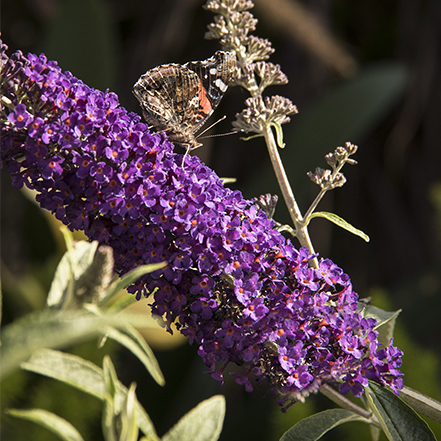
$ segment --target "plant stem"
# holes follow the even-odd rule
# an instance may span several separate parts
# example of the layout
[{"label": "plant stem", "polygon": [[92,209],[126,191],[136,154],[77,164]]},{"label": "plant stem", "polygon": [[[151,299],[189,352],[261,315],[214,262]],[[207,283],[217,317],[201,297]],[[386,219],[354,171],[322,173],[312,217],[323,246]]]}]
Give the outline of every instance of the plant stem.
[{"label": "plant stem", "polygon": [[[296,236],[302,246],[307,246],[312,254],[315,253],[307,228],[303,223],[303,218],[295,198],[279,154],[276,142],[272,131],[270,125],[267,125],[264,135],[272,165],[278,181],[280,188],[296,231]],[[318,268],[318,262],[315,257],[312,262],[314,267]]]},{"label": "plant stem", "polygon": [[322,394],[341,407],[345,409],[353,412],[372,422],[377,426],[380,427],[380,425],[376,417],[369,411],[357,405],[339,393],[327,384],[323,384],[319,390]]},{"label": "plant stem", "polygon": [[327,191],[327,189],[321,189],[321,190],[307,211],[304,218],[306,224],[307,223],[308,223],[310,217],[313,213],[321,200],[324,196]]}]

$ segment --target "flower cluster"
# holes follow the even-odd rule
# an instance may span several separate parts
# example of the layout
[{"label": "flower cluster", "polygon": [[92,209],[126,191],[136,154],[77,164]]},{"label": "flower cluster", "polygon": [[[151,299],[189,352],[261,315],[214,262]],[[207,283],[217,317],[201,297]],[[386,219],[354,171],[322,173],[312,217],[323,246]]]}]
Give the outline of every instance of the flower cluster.
[{"label": "flower cluster", "polygon": [[306,247],[298,250],[274,228],[274,222],[254,202],[244,200],[240,192],[227,189],[217,175],[196,157],[185,155],[185,167],[181,155],[173,152],[173,147],[164,134],[151,134],[139,116],[120,108],[116,94],[92,89],[45,57],[30,54],[25,58],[19,51],[8,58],[3,43],[1,49],[0,84],[1,162],[7,166],[16,187],[25,185],[38,191],[37,201],[72,229],[83,229],[89,238],[111,246],[114,251],[115,267],[121,275],[141,264],[167,261],[166,269],[148,275],[129,289],[138,296],[152,294],[152,313],[164,317],[168,323],[175,322],[179,330],[199,346],[199,352],[214,378],[222,380],[225,366],[232,362],[242,367],[235,380],[251,391],[251,377],[266,378],[288,400],[302,399],[325,382],[338,382],[343,393],[351,390],[359,397],[369,378],[396,391],[403,386],[400,370],[402,352],[393,346],[379,347],[374,319],[365,319],[359,311],[356,294],[347,275],[327,258],[321,261],[318,269],[309,268],[308,262],[311,258]]},{"label": "flower cluster", "polygon": [[310,179],[315,183],[320,186],[322,190],[329,190],[334,188],[343,186],[346,182],[346,179],[340,171],[345,164],[355,165],[357,162],[349,156],[353,155],[357,151],[358,147],[348,142],[347,141],[345,147],[338,147],[333,153],[329,153],[325,158],[327,163],[331,166],[332,170],[328,169],[316,168],[315,173],[309,172],[307,174]]},{"label": "flower cluster", "polygon": [[233,84],[238,85],[248,90],[251,96],[245,102],[246,107],[241,113],[237,114],[232,126],[241,131],[263,134],[269,125],[279,125],[290,121],[289,115],[297,114],[297,108],[289,99],[280,96],[262,97],[262,93],[268,86],[286,84],[288,80],[287,76],[280,70],[280,66],[266,61],[274,51],[269,41],[249,34],[249,32],[255,30],[257,21],[249,11],[254,5],[250,0],[208,0],[204,7],[215,14],[214,23],[209,24],[206,39],[219,39],[224,50],[235,52],[237,57],[237,73]]}]

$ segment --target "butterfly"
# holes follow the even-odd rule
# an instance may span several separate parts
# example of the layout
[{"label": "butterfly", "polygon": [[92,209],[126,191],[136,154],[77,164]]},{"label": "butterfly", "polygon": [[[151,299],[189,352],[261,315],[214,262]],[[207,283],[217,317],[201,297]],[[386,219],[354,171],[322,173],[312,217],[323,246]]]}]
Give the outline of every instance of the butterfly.
[{"label": "butterfly", "polygon": [[156,67],[143,74],[133,87],[133,92],[140,104],[144,118],[149,125],[153,127],[159,132],[166,132],[170,140],[186,147],[187,152],[203,145],[196,140],[196,134],[215,110],[226,91],[235,72],[236,62],[236,57],[233,52],[217,51],[213,56],[203,61],[194,61],[183,64],[167,64]]}]

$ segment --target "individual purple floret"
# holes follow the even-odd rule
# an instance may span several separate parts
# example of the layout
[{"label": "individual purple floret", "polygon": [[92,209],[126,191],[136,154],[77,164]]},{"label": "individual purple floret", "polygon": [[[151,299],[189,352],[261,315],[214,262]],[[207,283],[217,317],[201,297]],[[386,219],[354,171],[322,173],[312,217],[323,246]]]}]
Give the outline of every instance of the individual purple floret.
[{"label": "individual purple floret", "polygon": [[282,396],[282,404],[303,398],[326,382],[340,383],[340,391],[361,395],[369,379],[397,391],[404,385],[400,368],[402,352],[393,346],[383,347],[377,341],[376,320],[362,317],[349,277],[327,258],[321,261],[318,269],[310,268],[308,263],[311,257],[306,247],[298,250],[274,228],[274,221],[250,201],[244,200],[240,192],[225,188],[219,177],[194,156],[177,154],[164,134],[152,134],[138,116],[120,107],[116,94],[92,89],[45,57],[29,54],[26,59],[19,51],[8,58],[3,43],[1,49],[1,161],[7,166],[15,186],[25,186],[38,191],[37,201],[70,228],[83,230],[89,238],[111,246],[114,251],[116,272],[123,274],[142,264],[167,261],[168,267],[143,278],[128,290],[139,298],[152,294],[152,310],[198,345],[200,354],[215,379],[222,381],[224,368],[231,362],[243,367],[234,375],[237,382],[252,391],[251,378],[266,378]]}]

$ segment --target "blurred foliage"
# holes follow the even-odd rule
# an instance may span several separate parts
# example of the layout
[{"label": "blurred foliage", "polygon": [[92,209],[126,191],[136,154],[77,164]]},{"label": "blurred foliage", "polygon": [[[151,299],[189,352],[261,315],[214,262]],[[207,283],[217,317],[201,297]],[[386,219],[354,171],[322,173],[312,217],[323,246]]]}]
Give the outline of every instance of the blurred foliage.
[{"label": "blurred foliage", "polygon": [[[405,351],[404,364],[407,385],[440,399],[440,370],[441,248],[440,164],[441,70],[439,59],[441,40],[441,1],[375,1],[361,3],[348,0],[305,2],[306,20],[313,20],[358,64],[357,72],[342,76],[306,44],[280,25],[270,9],[272,2],[258,0],[255,13],[259,21],[256,34],[272,41],[276,51],[271,60],[281,65],[291,82],[285,87],[275,87],[270,92],[290,97],[301,111],[285,129],[286,148],[280,153],[304,212],[317,191],[306,177],[306,172],[324,164],[324,155],[346,140],[358,144],[357,166],[344,170],[349,182],[324,200],[318,209],[337,213],[372,238],[368,244],[322,220],[312,221],[311,234],[316,249],[346,270],[362,298],[372,294],[374,305],[391,310],[402,308],[395,343]],[[43,52],[91,86],[116,91],[124,107],[139,112],[131,88],[141,73],[161,63],[204,59],[218,49],[217,42],[202,40],[212,16],[201,8],[201,0],[2,0],[2,37],[12,50]],[[281,414],[273,398],[263,387],[248,395],[229,378],[222,387],[202,372],[206,370],[195,351],[184,342],[170,350],[168,343],[158,343],[157,355],[168,385],[160,389],[131,354],[108,345],[97,351],[94,341],[73,350],[100,365],[104,353],[111,353],[122,382],[138,382],[137,394],[161,434],[201,400],[220,392],[227,397],[226,421],[221,440],[244,439],[275,440],[307,411],[320,411],[330,406],[323,396],[310,397],[305,405],[297,404],[285,415]],[[12,188],[7,173],[1,173],[2,279],[4,294],[4,324],[32,310],[42,308],[55,267],[64,250],[48,219],[23,193]],[[44,407],[66,417],[87,439],[100,439],[99,402],[56,382],[19,371],[2,385],[2,407]],[[207,139],[197,154],[222,176],[238,178],[235,184],[248,198],[270,190],[277,193],[262,139],[245,143],[236,136]],[[49,433],[27,422],[18,423],[2,414],[2,440],[51,440]],[[241,109],[245,92],[230,88],[216,115],[226,114],[228,122]],[[326,435],[325,439],[367,439],[368,431],[353,423]],[[215,126],[218,132],[229,132],[227,121]],[[275,218],[285,222],[282,200]],[[440,437],[439,425],[431,424]],[[386,292],[388,305],[382,304]]]}]

